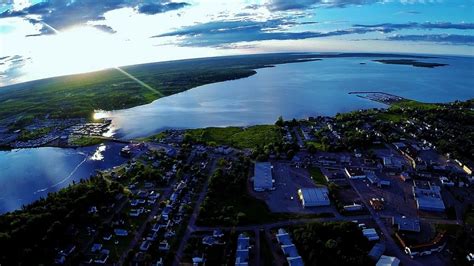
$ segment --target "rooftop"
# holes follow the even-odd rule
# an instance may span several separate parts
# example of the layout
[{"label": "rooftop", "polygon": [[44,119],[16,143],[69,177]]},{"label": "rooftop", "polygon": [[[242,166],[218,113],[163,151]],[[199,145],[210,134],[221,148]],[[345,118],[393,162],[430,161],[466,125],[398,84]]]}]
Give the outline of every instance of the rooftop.
[{"label": "rooftop", "polygon": [[413,218],[408,218],[403,216],[401,217],[393,217],[392,220],[392,224],[397,226],[399,231],[419,232],[421,231],[420,223],[419,219]]},{"label": "rooftop", "polygon": [[273,188],[272,166],[270,162],[257,162],[256,164],[255,162],[254,175],[254,188],[256,191],[260,191],[269,189]]}]

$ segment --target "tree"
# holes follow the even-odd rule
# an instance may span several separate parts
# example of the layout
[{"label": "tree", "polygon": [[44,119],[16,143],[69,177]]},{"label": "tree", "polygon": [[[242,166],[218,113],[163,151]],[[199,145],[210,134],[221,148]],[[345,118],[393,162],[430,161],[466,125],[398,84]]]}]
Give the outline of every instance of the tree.
[{"label": "tree", "polygon": [[275,122],[275,125],[279,127],[283,127],[284,125],[284,121],[282,116],[279,116],[278,120]]}]

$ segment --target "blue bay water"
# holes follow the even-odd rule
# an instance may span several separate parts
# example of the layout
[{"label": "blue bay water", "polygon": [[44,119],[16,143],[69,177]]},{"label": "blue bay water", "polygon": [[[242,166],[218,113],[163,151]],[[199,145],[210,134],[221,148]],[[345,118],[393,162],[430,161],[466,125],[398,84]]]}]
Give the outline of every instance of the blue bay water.
[{"label": "blue bay water", "polygon": [[474,97],[474,58],[443,57],[434,59],[423,59],[419,61],[446,63],[450,65],[436,68],[423,68],[404,65],[392,65],[373,62],[373,58],[332,58],[319,61],[278,65],[272,68],[258,69],[256,75],[247,78],[205,85],[174,95],[156,100],[152,103],[124,110],[112,111],[107,115],[113,119],[113,124],[118,128],[117,135],[124,138],[133,138],[146,136],[160,131],[166,128],[194,128],[216,126],[237,126],[274,123],[280,115],[287,119],[321,115],[327,115],[367,108],[381,108],[385,105],[347,94],[352,91],[381,91],[425,102],[447,102],[457,100],[464,100]]},{"label": "blue bay water", "polygon": [[25,149],[20,149],[9,151],[0,151],[0,213],[17,209],[41,197],[46,197],[48,193],[56,191],[67,186],[72,183],[91,176],[98,170],[106,169],[123,163],[127,161],[118,154],[124,144],[110,143],[96,146],[74,149],[67,149],[48,147]]}]

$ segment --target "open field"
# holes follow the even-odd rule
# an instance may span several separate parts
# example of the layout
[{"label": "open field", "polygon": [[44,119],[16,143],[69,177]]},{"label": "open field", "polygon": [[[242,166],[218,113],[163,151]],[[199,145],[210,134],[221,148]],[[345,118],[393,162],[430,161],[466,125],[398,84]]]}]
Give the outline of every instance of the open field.
[{"label": "open field", "polygon": [[280,142],[282,138],[281,134],[279,131],[278,127],[271,125],[259,125],[246,128],[235,127],[217,128],[209,128],[188,130],[188,132],[193,141],[200,142],[210,145],[228,145],[243,149],[244,148],[250,148],[263,147],[268,144]]}]

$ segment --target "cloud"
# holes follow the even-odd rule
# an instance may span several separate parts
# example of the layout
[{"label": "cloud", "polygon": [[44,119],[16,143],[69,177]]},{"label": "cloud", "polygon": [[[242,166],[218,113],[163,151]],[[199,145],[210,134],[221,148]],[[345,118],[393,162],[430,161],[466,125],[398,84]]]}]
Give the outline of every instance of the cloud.
[{"label": "cloud", "polygon": [[400,11],[395,13],[397,15],[417,15],[421,14],[421,12],[413,10],[408,10],[404,11]]},{"label": "cloud", "polygon": [[100,24],[98,25],[94,25],[92,26],[104,32],[112,33],[112,34],[117,32],[111,27],[107,25]]},{"label": "cloud", "polygon": [[449,29],[466,30],[470,30],[474,29],[474,23],[460,23],[442,22],[430,23],[432,22],[420,23],[413,22],[409,23],[402,23],[398,24],[390,23],[372,24],[368,25],[362,24],[357,24],[353,25],[354,27],[367,28],[376,28],[390,30],[392,31],[404,29],[422,29],[426,30],[437,29]]},{"label": "cloud", "polygon": [[[294,40],[323,37],[337,36],[353,34],[362,34],[370,32],[379,32],[385,29],[359,28],[353,28],[323,32],[314,31],[292,32],[286,30],[293,26],[315,22],[307,22],[299,23],[294,21],[283,19],[273,19],[261,22],[248,20],[240,21],[216,21],[188,26],[175,31],[153,36],[151,38],[178,37],[178,45],[183,46],[195,46],[200,47],[207,46],[220,47],[235,43],[246,42],[270,40]],[[391,32],[388,29],[385,33]]]},{"label": "cloud", "polygon": [[[12,7],[0,14],[0,18],[13,17],[25,17],[33,23],[44,22],[41,34],[48,34],[52,31],[45,26],[46,24],[59,30],[72,26],[80,24],[86,24],[87,22],[104,20],[103,16],[106,12],[121,8],[129,7],[134,8],[137,12],[150,15],[153,14],[162,13],[182,8],[190,4],[183,2],[172,2],[168,0],[150,0],[146,1],[132,0],[78,0],[74,1],[54,0],[49,0],[15,11]],[[32,16],[41,18],[30,20]]]},{"label": "cloud", "polygon": [[383,0],[290,0],[292,1],[286,0],[270,0],[266,5],[269,10],[274,11],[302,10],[310,8],[314,6],[331,7],[345,7],[351,5],[360,5],[371,4],[377,2],[383,2]]},{"label": "cloud", "polygon": [[163,13],[169,11],[180,9],[184,7],[191,5],[185,2],[171,2],[169,3],[160,3],[158,4],[154,3],[141,5],[138,9],[139,12],[142,13],[151,15],[159,13]]},{"label": "cloud", "polygon": [[26,58],[22,56],[18,55],[12,56],[5,56],[0,58],[0,86],[5,86],[3,85],[9,84],[16,81],[20,77],[23,75],[22,69],[31,58]]},{"label": "cloud", "polygon": [[465,45],[474,46],[474,36],[470,35],[443,34],[428,34],[426,35],[396,35],[387,37],[386,40],[395,41],[402,41],[425,42],[431,42],[443,44],[461,45]]}]

